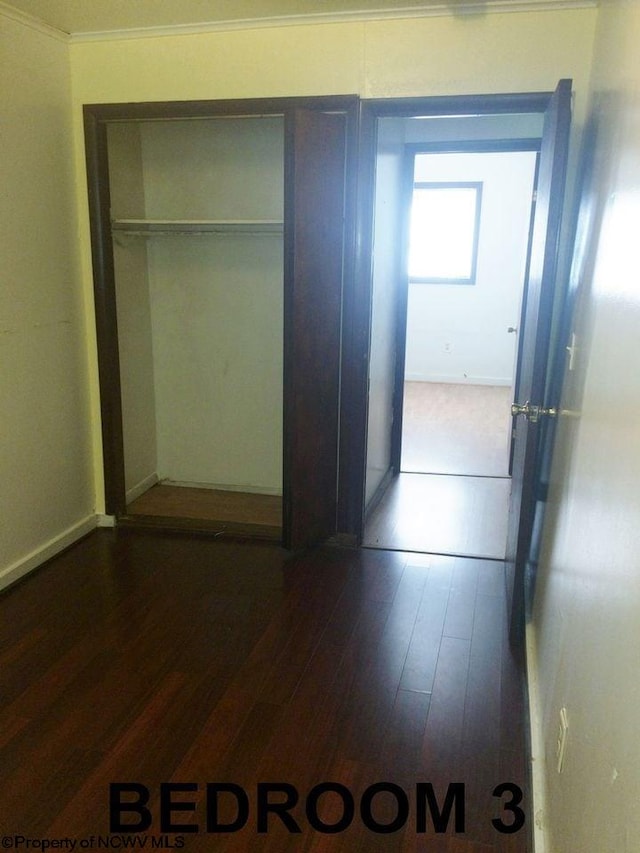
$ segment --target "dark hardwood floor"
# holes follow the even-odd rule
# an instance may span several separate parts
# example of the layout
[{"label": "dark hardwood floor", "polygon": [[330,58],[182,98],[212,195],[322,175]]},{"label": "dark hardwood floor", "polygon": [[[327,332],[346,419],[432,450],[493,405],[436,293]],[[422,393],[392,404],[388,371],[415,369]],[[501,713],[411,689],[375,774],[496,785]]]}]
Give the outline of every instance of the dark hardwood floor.
[{"label": "dark hardwood floor", "polygon": [[[109,834],[109,784],[135,782],[147,787],[152,824],[147,834],[114,834],[110,845],[165,846],[207,851],[428,851],[432,853],[526,852],[529,821],[522,674],[507,645],[502,563],[375,550],[321,549],[292,559],[275,544],[237,543],[153,532],[98,530],[0,597],[0,827],[4,837],[78,839],[76,849],[97,849],[97,837]],[[465,832],[455,832],[453,815],[445,833],[416,833],[415,787],[430,781],[441,806],[449,783],[465,783]],[[305,812],[306,794],[322,782],[341,783],[356,800],[355,816],[349,828],[333,833],[314,831]],[[207,833],[207,782],[234,783],[247,793],[250,815],[243,830],[219,834]],[[268,815],[267,832],[257,832],[257,784],[272,782],[293,785],[301,800],[289,813],[302,832],[290,833],[276,813]],[[500,834],[490,822],[497,815],[512,820],[491,792],[501,782],[515,783],[525,791],[526,826],[518,833]],[[380,834],[365,826],[358,806],[365,791],[376,782],[394,782],[402,791],[375,795],[369,821],[393,824],[404,791],[409,801],[409,820],[396,832]],[[197,783],[198,789],[172,793],[173,801],[196,805],[168,813],[173,824],[197,826],[199,830],[162,833],[160,783]],[[326,825],[339,823],[344,811],[339,794],[322,794],[316,814]],[[233,822],[237,815],[235,798],[221,794],[218,821]],[[137,821],[141,815],[122,811],[122,822]]]}]

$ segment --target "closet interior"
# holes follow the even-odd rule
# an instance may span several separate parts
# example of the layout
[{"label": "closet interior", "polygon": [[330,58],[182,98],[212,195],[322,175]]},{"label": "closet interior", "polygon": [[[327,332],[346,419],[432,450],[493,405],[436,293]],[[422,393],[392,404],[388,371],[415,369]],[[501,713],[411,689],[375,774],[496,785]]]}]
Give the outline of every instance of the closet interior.
[{"label": "closet interior", "polygon": [[283,310],[284,117],[261,116],[111,121],[106,126],[109,177],[110,223],[113,253],[126,506],[126,516],[152,522],[170,519],[173,525],[192,520],[276,539],[281,536],[283,477]]}]

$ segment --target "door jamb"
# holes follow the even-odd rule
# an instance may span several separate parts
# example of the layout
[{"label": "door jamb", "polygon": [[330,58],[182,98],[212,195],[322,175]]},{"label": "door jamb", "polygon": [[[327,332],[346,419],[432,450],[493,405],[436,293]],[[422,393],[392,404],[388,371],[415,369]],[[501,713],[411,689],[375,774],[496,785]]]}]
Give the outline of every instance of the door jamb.
[{"label": "door jamb", "polygon": [[443,96],[420,98],[380,99],[361,100],[360,105],[360,129],[358,155],[357,230],[354,280],[352,302],[356,306],[350,319],[351,336],[343,354],[350,365],[348,394],[352,394],[348,429],[342,431],[341,452],[341,484],[338,509],[339,530],[361,544],[364,529],[368,402],[368,376],[369,372],[372,293],[373,233],[373,206],[375,182],[375,163],[378,118],[503,115],[526,113],[544,113],[554,92],[512,94]]}]

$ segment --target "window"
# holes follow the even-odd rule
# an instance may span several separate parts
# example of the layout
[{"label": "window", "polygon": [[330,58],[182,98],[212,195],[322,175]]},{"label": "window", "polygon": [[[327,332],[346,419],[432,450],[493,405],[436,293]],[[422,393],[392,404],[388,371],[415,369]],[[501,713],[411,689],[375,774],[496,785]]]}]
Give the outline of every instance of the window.
[{"label": "window", "polygon": [[409,280],[417,282],[457,284],[475,284],[475,279],[482,187],[482,183],[446,183],[416,182],[413,186],[410,216],[408,266]]}]

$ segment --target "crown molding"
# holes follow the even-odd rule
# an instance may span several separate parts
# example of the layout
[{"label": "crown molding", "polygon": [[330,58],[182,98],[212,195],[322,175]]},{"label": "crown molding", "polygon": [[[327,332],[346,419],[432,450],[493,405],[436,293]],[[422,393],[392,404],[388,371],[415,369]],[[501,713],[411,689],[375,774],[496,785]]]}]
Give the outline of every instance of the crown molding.
[{"label": "crown molding", "polygon": [[[419,8],[413,7],[334,13],[323,13],[208,22],[196,24],[145,27],[97,32],[74,33],[69,37],[72,43],[164,37],[256,29],[346,23],[398,19],[409,19],[452,16],[451,6],[445,2],[434,6]],[[476,2],[466,2],[455,10],[455,17],[460,17],[491,13],[572,10],[597,7],[598,0],[484,0],[476,0]]]},{"label": "crown molding", "polygon": [[464,2],[452,12],[451,4],[444,2],[423,8],[407,7],[391,9],[374,9],[333,13],[319,13],[206,22],[201,23],[143,27],[84,32],[67,33],[23,12],[0,0],[0,14],[23,25],[63,42],[76,43],[166,37],[242,30],[372,21],[442,17],[462,17],[495,13],[572,10],[597,7],[599,0],[471,0]]},{"label": "crown molding", "polygon": [[36,31],[41,34],[65,43],[69,43],[71,39],[70,35],[62,30],[49,25],[37,18],[14,8],[1,0],[0,1],[0,16]]}]

